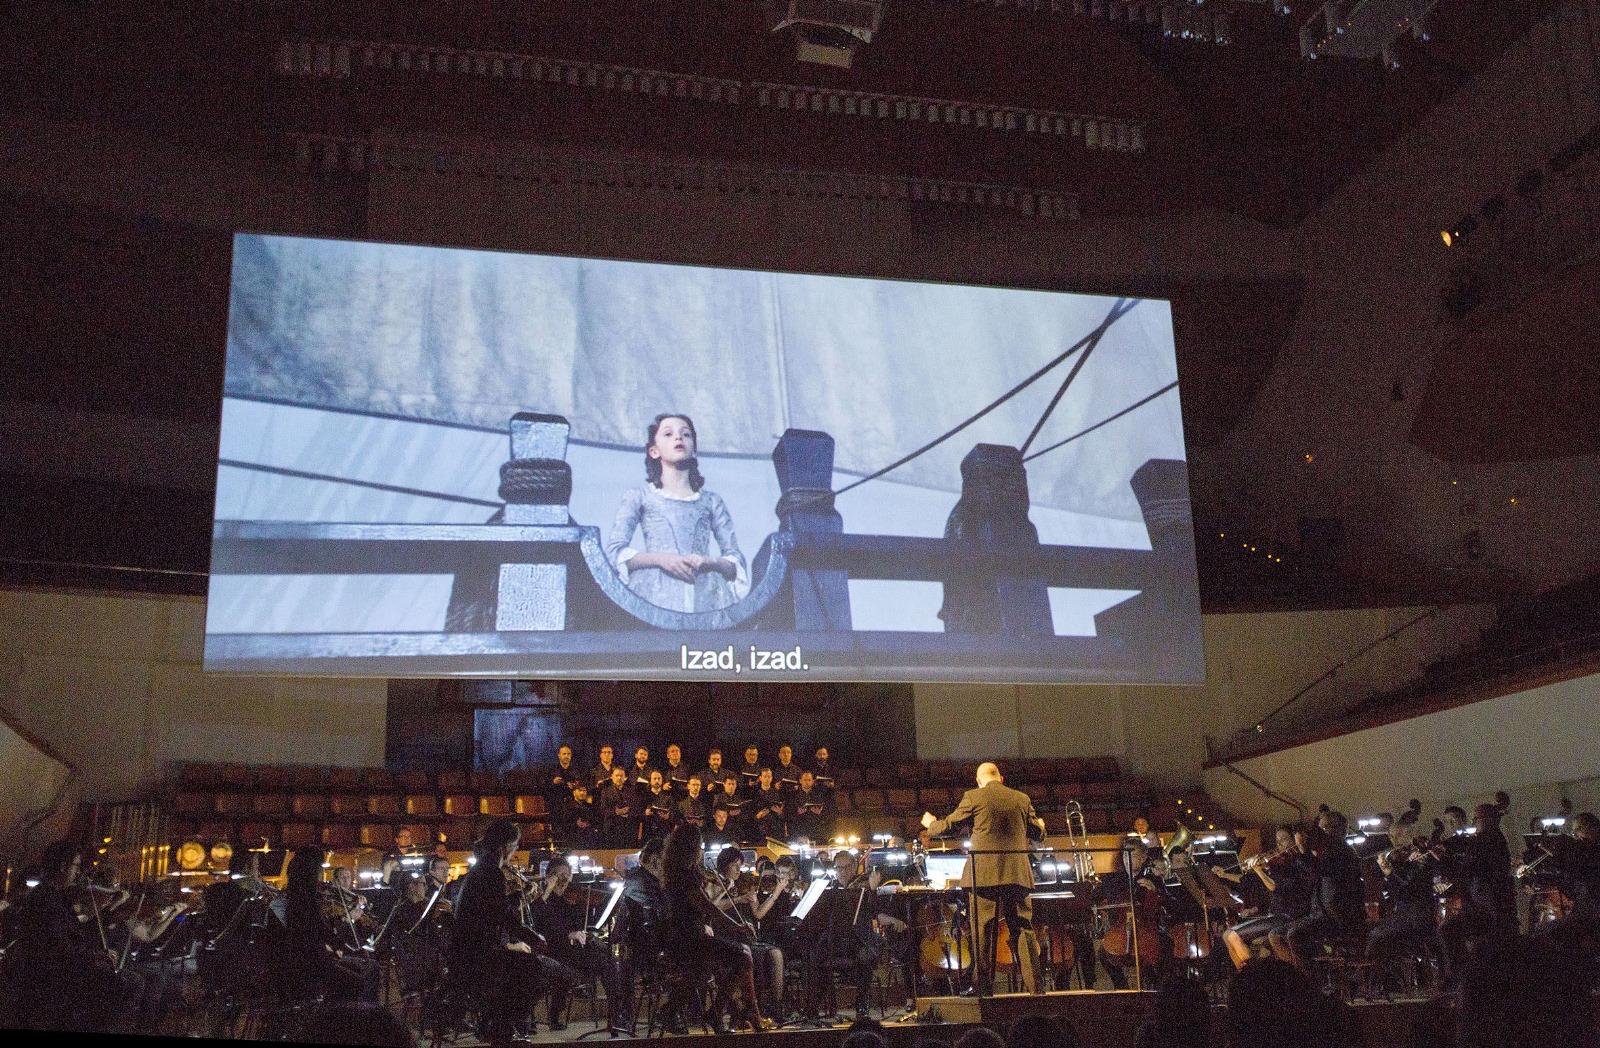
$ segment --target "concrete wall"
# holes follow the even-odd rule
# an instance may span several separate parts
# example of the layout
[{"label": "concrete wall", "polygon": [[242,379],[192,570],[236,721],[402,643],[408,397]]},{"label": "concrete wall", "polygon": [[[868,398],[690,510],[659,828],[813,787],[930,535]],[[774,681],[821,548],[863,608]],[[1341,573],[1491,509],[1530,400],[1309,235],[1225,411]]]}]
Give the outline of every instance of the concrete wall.
[{"label": "concrete wall", "polygon": [[[1499,788],[1511,792],[1513,804],[1505,826],[1508,834],[1525,830],[1531,817],[1556,811],[1564,795],[1580,810],[1600,810],[1600,683],[1600,675],[1595,673],[1238,762],[1238,768],[1267,786],[1310,807],[1324,803],[1350,814],[1400,811],[1411,798],[1420,799],[1429,815],[1452,802],[1467,807],[1489,801]],[[1226,808],[1252,821],[1269,822],[1292,816],[1292,810],[1265,798],[1250,785],[1222,768],[1204,772],[1204,785]]]},{"label": "concrete wall", "polygon": [[[918,684],[915,695],[918,758],[959,759],[1117,755],[1125,771],[1168,787],[1193,786],[1205,757],[1204,736],[1223,738],[1244,729],[1330,668],[1425,609],[1395,608],[1256,614],[1206,615],[1203,619],[1207,680],[1204,686],[1091,686]],[[1413,679],[1426,664],[1476,638],[1493,620],[1493,610],[1482,605],[1448,609],[1342,668],[1335,679],[1307,695],[1307,706],[1351,701]]]},{"label": "concrete wall", "polygon": [[[200,671],[205,601],[191,598],[85,595],[0,589],[0,703],[14,723],[46,745],[78,770],[83,801],[134,799],[159,777],[164,762],[191,761],[380,766],[384,757],[386,681],[209,676]],[[20,767],[7,765],[3,775],[21,774]]]}]

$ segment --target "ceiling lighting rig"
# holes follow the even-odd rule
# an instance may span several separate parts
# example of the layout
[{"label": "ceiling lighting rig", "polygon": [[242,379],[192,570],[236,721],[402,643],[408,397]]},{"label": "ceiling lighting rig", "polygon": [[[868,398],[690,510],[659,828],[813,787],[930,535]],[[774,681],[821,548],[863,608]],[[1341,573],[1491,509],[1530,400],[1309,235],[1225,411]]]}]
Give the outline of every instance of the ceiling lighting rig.
[{"label": "ceiling lighting rig", "polygon": [[795,40],[797,60],[846,68],[851,67],[856,50],[863,44],[869,43],[882,24],[884,0],[765,0],[764,11],[769,32],[791,32]]},{"label": "ceiling lighting rig", "polygon": [[1300,50],[1303,58],[1339,57],[1361,59],[1379,58],[1386,69],[1398,69],[1400,62],[1397,44],[1407,35],[1425,43],[1429,39],[1428,20],[1440,0],[1328,0],[1315,9],[1300,31]]}]

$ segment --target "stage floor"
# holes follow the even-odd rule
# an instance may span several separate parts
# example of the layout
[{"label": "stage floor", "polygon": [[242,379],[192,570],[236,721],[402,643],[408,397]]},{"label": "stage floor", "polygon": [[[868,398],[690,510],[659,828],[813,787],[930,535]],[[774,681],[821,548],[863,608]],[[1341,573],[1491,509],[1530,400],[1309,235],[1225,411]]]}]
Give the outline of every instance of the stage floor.
[{"label": "stage floor", "polygon": [[[985,999],[954,997],[920,997],[917,1016],[884,1020],[882,1033],[890,1048],[910,1048],[919,1038],[931,1038],[949,1046],[973,1026],[988,1025],[1003,1033],[1007,1025],[1020,1016],[1044,1013],[1072,1022],[1082,1041],[1103,1048],[1133,1048],[1139,1024],[1153,1004],[1155,993],[1134,991],[1064,991],[1038,995],[1004,994]],[[1453,1031],[1453,1012],[1440,1001],[1397,1000],[1385,1002],[1362,1002],[1352,1005],[1361,1032],[1364,1048],[1387,1048],[1406,1043],[1415,1026]],[[849,1021],[843,1019],[835,1025],[823,1028],[799,1025],[780,1029],[762,1036],[777,1039],[782,1048],[836,1048],[848,1031]],[[543,1044],[568,1043],[603,1027],[579,1020],[560,1033],[541,1029],[531,1041]],[[726,1039],[695,1032],[671,1038],[684,1048],[708,1047]],[[1214,1044],[1222,1044],[1221,1018],[1225,1010],[1213,1009]],[[453,1048],[463,1048],[480,1042],[464,1036],[448,1042]],[[585,1040],[612,1044],[602,1032],[595,1032]],[[643,1041],[642,1037],[614,1039],[618,1041]],[[936,1021],[918,1021],[925,1016]]]}]

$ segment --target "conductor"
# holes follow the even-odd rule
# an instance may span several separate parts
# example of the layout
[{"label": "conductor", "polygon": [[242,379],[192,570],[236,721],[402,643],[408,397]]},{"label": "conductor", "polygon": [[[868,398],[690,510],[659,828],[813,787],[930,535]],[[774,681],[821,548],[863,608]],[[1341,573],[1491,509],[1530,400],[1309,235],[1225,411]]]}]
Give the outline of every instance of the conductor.
[{"label": "conductor", "polygon": [[966,791],[957,807],[943,820],[925,811],[921,823],[933,836],[944,835],[953,825],[970,821],[975,913],[978,932],[978,992],[986,996],[993,993],[997,920],[1005,918],[1014,957],[1020,957],[1024,986],[1028,993],[1043,993],[1037,979],[1039,958],[1037,942],[1031,927],[1031,889],[1030,840],[1043,840],[1045,827],[1025,793],[1006,787],[996,763],[984,762],[976,771],[977,788]]}]

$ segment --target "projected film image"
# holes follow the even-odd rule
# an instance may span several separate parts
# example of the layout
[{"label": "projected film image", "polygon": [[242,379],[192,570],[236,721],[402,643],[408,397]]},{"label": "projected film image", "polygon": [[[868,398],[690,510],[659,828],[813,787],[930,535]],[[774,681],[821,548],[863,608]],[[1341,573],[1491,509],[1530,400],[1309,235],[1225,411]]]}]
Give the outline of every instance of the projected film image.
[{"label": "projected film image", "polygon": [[1166,682],[1203,681],[1200,624],[1171,311],[1164,300],[241,234],[235,239],[205,655],[208,670],[342,675]]}]

